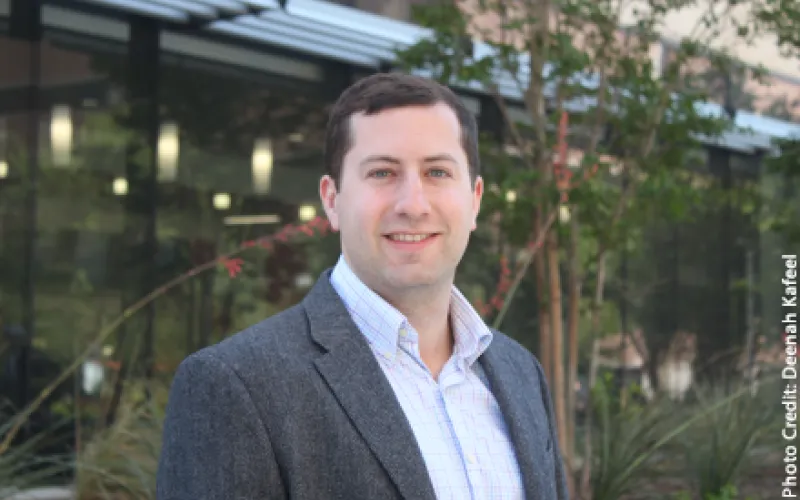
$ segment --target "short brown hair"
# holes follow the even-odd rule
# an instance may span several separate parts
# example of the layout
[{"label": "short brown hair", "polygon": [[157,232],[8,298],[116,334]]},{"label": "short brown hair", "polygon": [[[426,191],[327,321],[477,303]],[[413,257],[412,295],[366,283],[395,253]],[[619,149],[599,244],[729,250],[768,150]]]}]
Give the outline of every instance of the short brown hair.
[{"label": "short brown hair", "polygon": [[446,104],[455,112],[461,127],[461,142],[469,164],[470,175],[473,185],[480,172],[480,164],[478,148],[478,130],[475,118],[455,93],[448,88],[430,79],[399,73],[379,73],[359,80],[344,91],[332,108],[326,131],[324,151],[324,161],[326,173],[334,180],[337,190],[340,186],[344,158],[352,145],[351,118],[354,114],[361,113],[368,115],[376,114],[384,110],[410,106]]}]

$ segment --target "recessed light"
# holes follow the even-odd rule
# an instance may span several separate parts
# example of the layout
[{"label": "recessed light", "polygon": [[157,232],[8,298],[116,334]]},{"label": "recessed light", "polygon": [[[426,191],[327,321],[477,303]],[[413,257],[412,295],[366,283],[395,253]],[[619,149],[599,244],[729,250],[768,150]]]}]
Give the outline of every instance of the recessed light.
[{"label": "recessed light", "polygon": [[226,193],[216,193],[213,198],[213,204],[214,208],[221,211],[228,210],[231,205],[231,198],[230,194]]}]

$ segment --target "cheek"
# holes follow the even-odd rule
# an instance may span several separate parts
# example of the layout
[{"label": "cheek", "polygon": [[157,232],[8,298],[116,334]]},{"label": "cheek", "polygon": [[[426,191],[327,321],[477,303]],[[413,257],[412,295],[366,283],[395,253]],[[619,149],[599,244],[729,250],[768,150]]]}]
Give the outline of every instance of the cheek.
[{"label": "cheek", "polygon": [[469,231],[473,226],[476,218],[475,214],[474,201],[472,197],[458,196],[447,200],[447,203],[441,205],[441,210],[450,221],[454,224],[458,224],[458,230]]},{"label": "cheek", "polygon": [[362,197],[358,198],[354,197],[347,200],[346,205],[342,205],[339,215],[341,224],[347,226],[352,234],[351,237],[355,239],[362,239],[374,231],[378,221],[381,207],[376,200]]}]

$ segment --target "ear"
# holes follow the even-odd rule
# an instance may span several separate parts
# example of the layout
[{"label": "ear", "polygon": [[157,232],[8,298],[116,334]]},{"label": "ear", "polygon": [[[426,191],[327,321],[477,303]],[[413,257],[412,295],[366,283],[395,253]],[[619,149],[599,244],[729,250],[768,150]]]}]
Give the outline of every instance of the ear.
[{"label": "ear", "polygon": [[473,219],[471,229],[472,231],[476,230],[477,226],[477,218],[479,213],[483,194],[484,190],[484,182],[481,176],[477,176],[474,184],[473,193]]},{"label": "ear", "polygon": [[338,232],[339,228],[339,224],[336,204],[338,194],[334,180],[329,175],[325,175],[320,179],[319,192],[321,201],[327,217],[333,230]]}]

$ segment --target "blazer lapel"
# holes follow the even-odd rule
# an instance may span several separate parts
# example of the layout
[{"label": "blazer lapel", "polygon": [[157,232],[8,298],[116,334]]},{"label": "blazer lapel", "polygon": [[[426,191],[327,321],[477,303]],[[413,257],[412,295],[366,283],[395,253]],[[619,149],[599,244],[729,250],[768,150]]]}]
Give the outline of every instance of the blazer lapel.
[{"label": "blazer lapel", "polygon": [[548,443],[549,429],[546,418],[543,422],[536,418],[530,402],[526,400],[530,392],[524,388],[520,379],[523,375],[520,370],[516,370],[512,361],[493,343],[481,356],[480,361],[486,373],[492,391],[505,418],[515,449],[522,476],[523,484],[527,500],[553,500],[543,496],[544,486],[547,479],[545,464],[551,463],[547,460],[546,448]]},{"label": "blazer lapel", "polygon": [[392,479],[403,497],[410,499],[423,499],[435,500],[435,494],[422,456],[412,430],[391,386],[383,373],[366,340],[358,329],[329,280],[329,269],[320,278],[303,302],[310,326],[311,335],[327,352],[316,360],[316,367],[359,432]]}]

